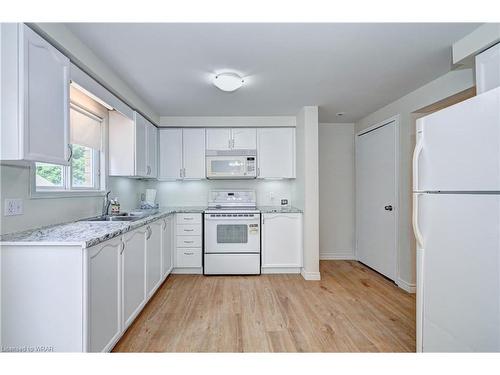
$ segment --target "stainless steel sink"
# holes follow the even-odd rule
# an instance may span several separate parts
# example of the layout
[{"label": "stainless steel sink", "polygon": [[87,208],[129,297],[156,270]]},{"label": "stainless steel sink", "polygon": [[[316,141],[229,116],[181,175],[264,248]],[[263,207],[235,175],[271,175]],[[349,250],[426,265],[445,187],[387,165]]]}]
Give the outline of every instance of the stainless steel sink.
[{"label": "stainless steel sink", "polygon": [[88,219],[83,220],[85,221],[118,221],[116,222],[125,221],[135,221],[141,219],[142,216],[123,214],[125,215],[110,215],[100,216]]}]

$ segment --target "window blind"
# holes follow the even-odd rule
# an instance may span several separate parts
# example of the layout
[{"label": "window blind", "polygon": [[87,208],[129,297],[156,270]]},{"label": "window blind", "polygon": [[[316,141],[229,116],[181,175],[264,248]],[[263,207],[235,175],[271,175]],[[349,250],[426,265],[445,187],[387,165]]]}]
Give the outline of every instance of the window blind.
[{"label": "window blind", "polygon": [[70,110],[70,141],[72,144],[76,144],[98,150],[102,150],[102,138],[101,134],[102,120],[95,116],[79,108],[72,106]]}]

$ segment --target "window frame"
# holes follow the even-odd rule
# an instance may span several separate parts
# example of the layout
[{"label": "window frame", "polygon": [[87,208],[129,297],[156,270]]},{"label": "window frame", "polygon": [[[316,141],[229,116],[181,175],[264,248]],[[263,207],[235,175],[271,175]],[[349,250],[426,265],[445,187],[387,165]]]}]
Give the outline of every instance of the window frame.
[{"label": "window frame", "polygon": [[31,163],[30,168],[30,194],[31,198],[50,198],[73,197],[81,197],[104,196],[106,189],[106,182],[105,177],[102,171],[105,171],[105,139],[106,134],[105,130],[106,124],[106,120],[100,116],[76,103],[70,102],[70,108],[101,122],[101,140],[103,147],[99,150],[93,149],[93,177],[93,187],[77,187],[73,186],[72,166],[72,161],[67,165],[61,165],[63,176],[63,187],[42,187],[36,185],[36,162]]}]

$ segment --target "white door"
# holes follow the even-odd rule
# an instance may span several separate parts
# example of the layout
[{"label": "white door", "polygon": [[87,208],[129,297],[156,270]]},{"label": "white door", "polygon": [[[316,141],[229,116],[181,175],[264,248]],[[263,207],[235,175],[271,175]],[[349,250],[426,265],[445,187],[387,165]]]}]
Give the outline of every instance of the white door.
[{"label": "white door", "polygon": [[183,129],[183,177],[187,179],[201,179],[205,178],[205,129],[201,128],[195,128],[191,129]]},{"label": "white door", "polygon": [[259,128],[257,131],[258,144],[257,145],[258,178],[295,178],[295,128]]},{"label": "white door", "polygon": [[292,268],[302,267],[303,258],[302,243],[302,214],[298,213],[291,213],[289,214],[264,214],[262,224],[262,268],[278,268],[282,267],[287,268]]},{"label": "white door", "polygon": [[25,131],[24,144],[24,156],[26,160],[30,160],[61,164],[68,164],[70,154],[69,145],[69,59],[34,32],[26,26],[22,25],[21,32],[22,37],[21,60],[21,66],[23,78],[23,96],[21,100],[23,104],[23,114]]},{"label": "white door", "polygon": [[158,178],[163,179],[182,179],[182,129],[161,129],[159,132],[159,173]]},{"label": "white door", "polygon": [[231,149],[231,129],[227,128],[206,128],[206,150],[227,150]]},{"label": "white door", "polygon": [[147,230],[145,226],[125,234],[123,237],[124,248],[122,254],[123,310],[123,328],[126,329],[130,324],[142,308],[146,299],[146,276],[145,272],[146,262],[146,255],[145,251]]},{"label": "white door", "polygon": [[157,161],[158,157],[158,129],[151,123],[147,122],[147,173],[148,177],[152,177],[153,178],[157,177],[158,169],[158,165]]},{"label": "white door", "polygon": [[120,239],[113,239],[88,249],[88,289],[89,311],[89,341],[88,351],[93,352],[109,351],[118,338],[121,332],[121,323],[120,319],[121,303],[121,287],[120,252],[122,247],[122,243]]},{"label": "white door", "polygon": [[147,177],[147,144],[146,123],[146,119],[138,113],[136,111],[135,116],[136,116],[135,121],[135,176]]},{"label": "white door", "polygon": [[232,134],[232,149],[251,149],[256,150],[256,128],[233,128],[231,132]]},{"label": "white door", "polygon": [[161,281],[162,253],[162,248],[161,241],[163,220],[159,220],[147,226],[148,231],[146,243],[146,266],[147,288],[147,297],[150,297],[158,287]]},{"label": "white door", "polygon": [[414,190],[427,191],[500,191],[500,88],[497,88],[417,120],[417,144],[415,153],[418,169]]},{"label": "white door", "polygon": [[173,228],[173,216],[170,216],[163,220],[162,231],[162,279],[165,279],[172,270],[173,266],[173,243],[174,239]]},{"label": "white door", "polygon": [[499,235],[500,221],[500,194],[419,194],[418,226],[423,237],[423,263],[421,271],[423,290],[419,291],[423,294],[423,320],[422,339],[424,352],[500,352],[500,239]]},{"label": "white door", "polygon": [[357,202],[357,256],[360,261],[394,281],[396,277],[396,219],[395,210],[397,210],[396,171],[396,126],[394,120],[384,126],[357,136],[356,142]]}]

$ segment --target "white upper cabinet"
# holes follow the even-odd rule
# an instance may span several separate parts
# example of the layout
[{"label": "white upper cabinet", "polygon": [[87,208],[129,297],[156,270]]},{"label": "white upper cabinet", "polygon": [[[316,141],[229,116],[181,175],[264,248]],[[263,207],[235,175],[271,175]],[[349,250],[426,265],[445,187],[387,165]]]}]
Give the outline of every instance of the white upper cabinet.
[{"label": "white upper cabinet", "polygon": [[206,131],[206,150],[227,150],[256,149],[256,128],[208,128]]},{"label": "white upper cabinet", "polygon": [[158,129],[151,123],[147,122],[146,128],[147,140],[147,160],[146,170],[147,176],[152,178],[156,178],[158,174]]},{"label": "white upper cabinet", "polygon": [[69,141],[69,105],[70,63],[68,58],[24,24],[0,24],[1,78],[0,118],[1,122],[1,160],[23,160],[62,164],[68,164],[70,156]]},{"label": "white upper cabinet", "polygon": [[257,128],[232,128],[232,149],[251,149],[256,150],[256,134]]},{"label": "white upper cabinet", "polygon": [[178,128],[164,128],[159,130],[159,171],[158,178],[171,180],[182,179],[183,166],[182,163],[182,129]]},{"label": "white upper cabinet", "polygon": [[231,150],[231,129],[227,128],[208,128],[206,131],[206,150]]},{"label": "white upper cabinet", "polygon": [[157,128],[141,115],[135,111],[133,120],[113,110],[109,115],[109,152],[110,168],[109,172],[110,176],[128,176],[133,177],[156,178],[158,165],[158,141]]},{"label": "white upper cabinet", "polygon": [[476,85],[478,95],[482,93],[500,86],[500,42],[475,57]]},{"label": "white upper cabinet", "polygon": [[206,177],[205,170],[205,128],[185,128],[183,131],[183,178],[188,179],[202,179]]},{"label": "white upper cabinet", "polygon": [[258,178],[295,178],[296,163],[295,162],[296,157],[295,152],[295,128],[259,128],[257,131],[257,150],[258,172]]}]

